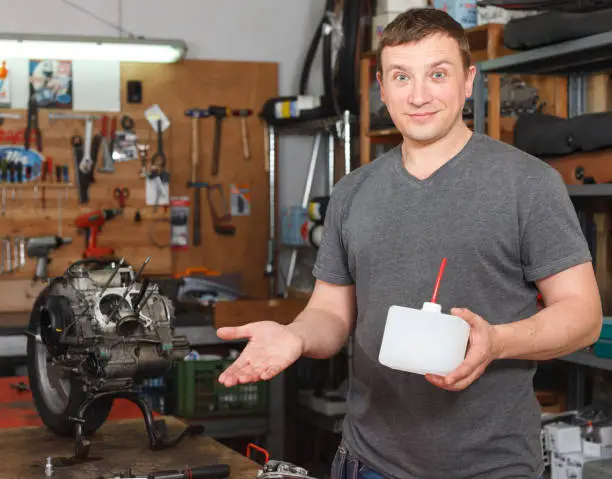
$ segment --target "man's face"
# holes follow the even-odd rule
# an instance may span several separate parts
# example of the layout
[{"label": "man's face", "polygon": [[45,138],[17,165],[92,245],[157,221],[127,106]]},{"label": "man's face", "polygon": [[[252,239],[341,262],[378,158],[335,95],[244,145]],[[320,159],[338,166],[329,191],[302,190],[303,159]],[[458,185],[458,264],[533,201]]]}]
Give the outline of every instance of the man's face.
[{"label": "man's face", "polygon": [[429,143],[444,137],[458,121],[462,121],[461,116],[466,97],[471,96],[475,70],[473,66],[466,72],[458,44],[452,37],[436,33],[418,42],[383,48],[381,61],[383,73],[377,75],[381,90],[381,96],[389,111],[391,118],[404,137],[420,143]]}]

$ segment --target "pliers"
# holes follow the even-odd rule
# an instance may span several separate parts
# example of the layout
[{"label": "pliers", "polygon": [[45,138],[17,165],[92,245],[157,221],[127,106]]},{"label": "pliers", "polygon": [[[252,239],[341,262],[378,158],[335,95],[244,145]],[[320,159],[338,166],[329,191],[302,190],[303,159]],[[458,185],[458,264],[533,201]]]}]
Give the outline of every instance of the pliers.
[{"label": "pliers", "polygon": [[38,119],[38,104],[35,95],[30,94],[28,105],[28,111],[27,126],[24,135],[24,148],[29,151],[30,147],[30,142],[32,131],[33,130],[36,137],[36,147],[38,152],[42,152],[42,139]]}]

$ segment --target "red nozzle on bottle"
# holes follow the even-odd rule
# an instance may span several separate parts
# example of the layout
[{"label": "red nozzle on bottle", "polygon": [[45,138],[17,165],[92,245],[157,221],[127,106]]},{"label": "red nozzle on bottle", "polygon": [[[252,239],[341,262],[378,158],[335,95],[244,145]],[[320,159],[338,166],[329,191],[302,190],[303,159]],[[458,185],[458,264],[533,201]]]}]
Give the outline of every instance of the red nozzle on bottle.
[{"label": "red nozzle on bottle", "polygon": [[447,259],[443,258],[440,266],[433,293],[431,301],[432,303],[436,303],[438,294],[439,288],[444,271],[446,265]]}]

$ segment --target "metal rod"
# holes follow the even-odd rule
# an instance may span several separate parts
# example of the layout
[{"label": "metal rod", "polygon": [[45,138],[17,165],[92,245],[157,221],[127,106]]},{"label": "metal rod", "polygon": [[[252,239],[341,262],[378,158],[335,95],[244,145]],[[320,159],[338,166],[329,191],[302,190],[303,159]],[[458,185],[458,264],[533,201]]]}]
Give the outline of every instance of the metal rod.
[{"label": "metal rod", "polygon": [[274,264],[276,232],[276,186],[275,182],[276,178],[276,157],[275,130],[274,126],[268,125],[268,155],[269,189],[269,228],[268,251],[268,261],[266,267],[266,271],[269,281],[269,297],[272,298],[276,296],[276,281],[274,268]]},{"label": "metal rod", "polygon": [[113,271],[106,284],[104,285],[100,294],[100,296],[102,296],[108,288],[116,275],[124,263],[124,258],[122,257],[119,261],[116,268]]},{"label": "metal rod", "polygon": [[345,168],[345,175],[348,175],[351,171],[351,134],[350,117],[350,113],[347,109],[344,113],[344,146]]},{"label": "metal rod", "polygon": [[[303,208],[307,208],[309,203],[314,179],[314,173],[315,171],[321,143],[322,133],[318,132],[315,137],[314,143],[309,164],[307,178],[305,184],[301,205]],[[287,290],[291,286],[297,261],[298,248],[292,248],[289,266],[287,274],[286,286]]]},{"label": "metal rod", "polygon": [[317,160],[319,153],[322,134],[320,132],[316,134],[309,164],[307,176],[301,204],[302,208],[307,208],[309,203],[311,194],[312,186],[314,179],[314,175],[316,167]]},{"label": "metal rod", "polygon": [[480,69],[479,65],[475,65],[477,70],[474,82],[473,100],[474,104],[474,131],[480,133],[485,133],[485,96],[484,92],[485,86],[485,75]]},{"label": "metal rod", "polygon": [[334,182],[334,177],[335,169],[334,171],[335,163],[335,134],[333,130],[328,131],[328,194],[331,194],[335,181]]}]

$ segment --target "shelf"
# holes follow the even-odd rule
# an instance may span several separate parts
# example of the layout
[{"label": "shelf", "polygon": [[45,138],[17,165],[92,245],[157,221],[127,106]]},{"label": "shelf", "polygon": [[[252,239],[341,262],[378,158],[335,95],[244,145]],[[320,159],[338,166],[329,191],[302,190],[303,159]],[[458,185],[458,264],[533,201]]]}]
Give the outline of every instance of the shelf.
[{"label": "shelf", "polygon": [[[270,125],[270,127],[274,127],[277,132],[303,134],[315,134],[319,132],[336,131],[337,125],[339,125],[342,129],[344,125],[344,116],[336,116],[338,117],[333,117],[298,121],[300,120],[280,125]],[[349,124],[354,125],[358,125],[358,117],[354,115],[350,115]]]},{"label": "shelf", "polygon": [[567,362],[580,365],[592,367],[599,369],[608,371],[612,371],[612,359],[602,358],[596,356],[592,353],[586,350],[581,350],[559,358],[557,359]]},{"label": "shelf", "polygon": [[518,74],[537,74],[564,75],[582,72],[601,72],[612,68],[612,31],[578,39],[512,54],[479,63],[481,73]]},{"label": "shelf", "polygon": [[567,185],[568,192],[570,196],[579,198],[580,197],[590,197],[594,198],[599,197],[612,197],[612,184],[588,184],[586,185]]},{"label": "shelf", "polygon": [[[372,130],[367,133],[367,136],[374,142],[385,137],[390,137],[394,139],[401,139],[401,134],[397,128],[384,128],[386,129]],[[517,117],[511,116],[505,117],[500,117],[500,124],[502,131],[513,131],[513,130]],[[464,120],[466,125],[472,129],[474,123],[473,119],[469,118]]]}]

